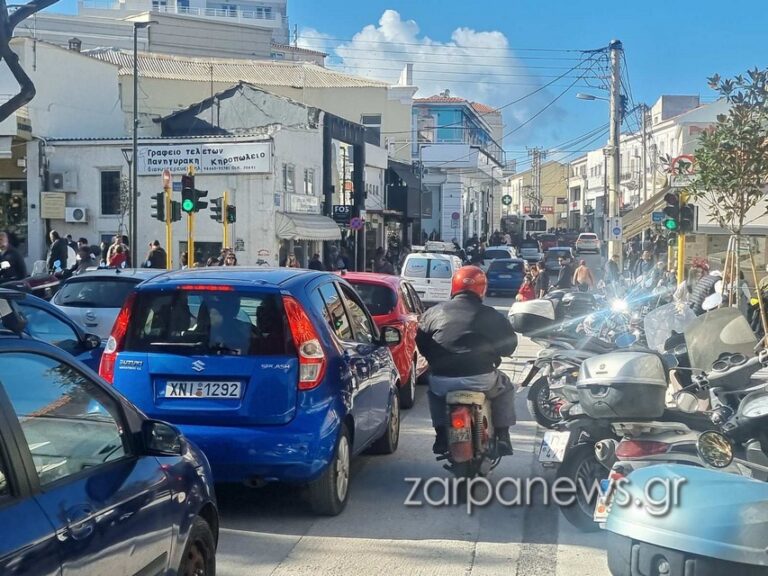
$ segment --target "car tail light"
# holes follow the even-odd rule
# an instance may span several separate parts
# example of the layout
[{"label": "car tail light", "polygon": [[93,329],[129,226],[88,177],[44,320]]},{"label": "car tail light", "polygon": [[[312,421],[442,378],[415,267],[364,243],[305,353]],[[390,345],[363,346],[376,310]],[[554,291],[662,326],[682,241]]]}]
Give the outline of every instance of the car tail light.
[{"label": "car tail light", "polygon": [[616,456],[621,459],[636,459],[648,456],[667,453],[671,445],[663,442],[653,441],[627,440],[623,440],[616,446]]},{"label": "car tail light", "polygon": [[319,385],[324,375],[326,367],[326,357],[321,344],[320,339],[315,328],[303,307],[295,298],[288,296],[283,296],[283,302],[294,344],[299,354],[299,381],[298,386],[299,390],[311,390]]},{"label": "car tail light", "polygon": [[110,383],[113,383],[115,363],[118,354],[123,348],[131,317],[136,295],[134,291],[126,299],[115,321],[109,338],[106,344],[105,349],[100,360],[99,371],[100,376]]}]

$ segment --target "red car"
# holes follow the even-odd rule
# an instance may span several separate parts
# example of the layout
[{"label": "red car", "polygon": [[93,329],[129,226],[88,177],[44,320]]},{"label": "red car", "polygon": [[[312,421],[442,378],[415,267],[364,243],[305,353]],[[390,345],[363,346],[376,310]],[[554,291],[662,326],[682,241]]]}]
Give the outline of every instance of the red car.
[{"label": "red car", "polygon": [[420,314],[424,311],[421,302],[410,283],[397,276],[381,274],[357,272],[343,272],[343,278],[353,285],[372,315],[374,321],[379,328],[386,326],[396,326],[402,333],[401,343],[390,349],[400,375],[400,403],[402,408],[411,408],[415,401],[416,383],[427,369],[427,362],[418,352],[415,341]]}]

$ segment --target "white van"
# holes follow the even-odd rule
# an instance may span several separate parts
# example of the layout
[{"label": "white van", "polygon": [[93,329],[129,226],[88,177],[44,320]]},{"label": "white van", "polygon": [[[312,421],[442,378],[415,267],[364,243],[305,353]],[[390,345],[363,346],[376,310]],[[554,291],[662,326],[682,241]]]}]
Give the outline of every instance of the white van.
[{"label": "white van", "polygon": [[461,259],[457,256],[448,254],[426,253],[410,253],[404,261],[401,277],[409,281],[415,289],[423,303],[427,305],[439,303],[450,299],[452,276],[462,266]]}]

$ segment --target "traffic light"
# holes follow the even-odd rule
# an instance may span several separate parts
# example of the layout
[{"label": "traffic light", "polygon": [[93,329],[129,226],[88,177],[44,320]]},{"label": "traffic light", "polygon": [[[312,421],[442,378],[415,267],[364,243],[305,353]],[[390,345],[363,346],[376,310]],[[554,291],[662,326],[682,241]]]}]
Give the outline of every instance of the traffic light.
[{"label": "traffic light", "polygon": [[680,229],[682,233],[692,233],[695,229],[696,210],[694,205],[684,203],[680,208]]},{"label": "traffic light", "polygon": [[233,205],[228,205],[226,208],[226,222],[231,224],[236,222],[236,207]]},{"label": "traffic light", "polygon": [[181,209],[188,214],[195,211],[196,199],[194,185],[194,176],[185,175],[181,177],[182,187],[182,194]]},{"label": "traffic light", "polygon": [[175,201],[171,200],[171,222],[175,222],[180,221],[182,217],[181,212],[182,212],[181,205],[180,201]]},{"label": "traffic light", "polygon": [[663,225],[669,232],[677,232],[680,227],[680,199],[679,194],[672,192],[666,194],[664,198],[666,206],[663,210],[666,219],[663,221]]},{"label": "traffic light", "polygon": [[223,197],[219,197],[211,200],[211,211],[210,218],[219,223],[223,222],[223,216],[222,212],[223,204]]},{"label": "traffic light", "polygon": [[152,202],[151,206],[152,212],[152,217],[164,223],[166,219],[165,214],[165,192],[160,192],[152,196]]}]

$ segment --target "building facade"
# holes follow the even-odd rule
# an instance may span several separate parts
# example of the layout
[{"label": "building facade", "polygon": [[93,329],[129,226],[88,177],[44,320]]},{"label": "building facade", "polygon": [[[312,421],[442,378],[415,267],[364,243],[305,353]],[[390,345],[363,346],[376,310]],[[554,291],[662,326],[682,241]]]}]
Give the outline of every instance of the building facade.
[{"label": "building facade", "polygon": [[508,177],[506,191],[512,198],[508,213],[520,215],[538,213],[543,215],[547,224],[547,229],[568,227],[567,214],[568,190],[568,166],[555,161],[542,163],[538,177],[532,169]]}]

